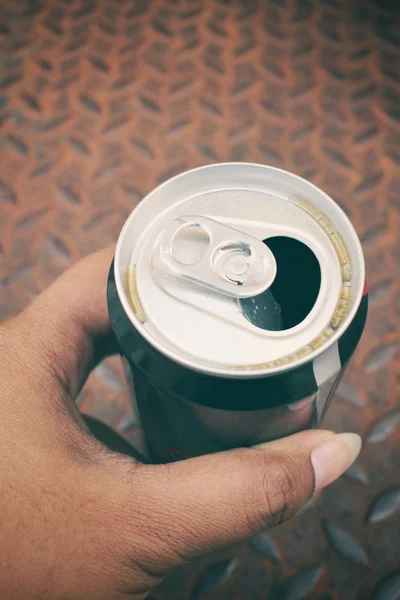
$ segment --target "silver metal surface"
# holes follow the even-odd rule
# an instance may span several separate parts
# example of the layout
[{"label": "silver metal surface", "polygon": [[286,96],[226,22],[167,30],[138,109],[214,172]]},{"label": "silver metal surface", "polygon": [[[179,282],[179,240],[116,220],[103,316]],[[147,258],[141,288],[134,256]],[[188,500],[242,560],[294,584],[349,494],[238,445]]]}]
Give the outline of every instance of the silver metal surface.
[{"label": "silver metal surface", "polygon": [[[229,163],[201,168],[181,175],[165,183],[148,195],[128,219],[119,239],[115,260],[116,285],[122,305],[131,322],[151,345],[171,359],[191,369],[231,377],[251,377],[282,372],[314,359],[337,341],[352,320],[360,302],[364,281],[364,264],[360,244],[351,224],[340,208],[323,192],[305,180],[279,169],[253,164]],[[218,243],[206,245],[205,254],[194,264],[171,260],[171,244],[187,215],[203,215],[207,219],[202,223],[217,223],[225,233],[229,229],[256,240],[264,248],[263,240],[284,235],[308,246],[317,258],[321,269],[321,281],[318,295],[312,310],[300,324],[283,331],[278,328],[264,329],[249,320],[235,297],[226,291],[246,287],[228,281],[231,274],[242,278],[245,265],[242,256],[227,255],[232,262],[212,264],[212,250]],[[165,235],[161,261],[170,272],[160,281],[151,260]],[[272,282],[273,268],[263,281],[264,291]],[[294,289],[292,301],[297,302],[297,293]],[[174,231],[167,229],[175,222]]]},{"label": "silver metal surface", "polygon": [[[261,293],[270,287],[275,277],[277,268],[275,258],[269,248],[259,240],[212,219],[200,216],[183,216],[171,223],[163,233],[159,245],[153,256],[153,265],[167,275],[173,275],[235,298],[247,298]],[[174,243],[178,235],[187,232],[193,232],[193,228],[195,233],[190,236],[186,234],[185,245],[185,251],[178,256],[174,250]],[[202,257],[196,250],[200,243],[203,247],[206,238],[206,246]],[[204,235],[196,235],[196,230],[200,230]]]}]

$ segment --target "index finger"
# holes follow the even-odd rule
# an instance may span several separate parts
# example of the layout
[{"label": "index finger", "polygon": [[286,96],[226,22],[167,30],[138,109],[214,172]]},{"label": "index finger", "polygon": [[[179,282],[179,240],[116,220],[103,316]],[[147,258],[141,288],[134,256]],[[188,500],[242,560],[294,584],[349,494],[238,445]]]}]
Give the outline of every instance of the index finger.
[{"label": "index finger", "polygon": [[108,274],[115,249],[114,244],[82,259],[65,272],[24,311],[4,327],[11,332],[11,342],[21,358],[28,352],[39,365],[48,365],[60,384],[72,397],[76,396],[89,372],[96,362],[104,356],[116,352],[116,344],[112,334],[108,316],[106,292]]}]

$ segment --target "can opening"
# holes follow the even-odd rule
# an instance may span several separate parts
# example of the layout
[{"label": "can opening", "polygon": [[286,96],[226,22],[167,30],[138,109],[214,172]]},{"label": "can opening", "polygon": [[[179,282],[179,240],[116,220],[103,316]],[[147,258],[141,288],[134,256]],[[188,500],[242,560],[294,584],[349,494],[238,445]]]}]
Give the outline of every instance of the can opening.
[{"label": "can opening", "polygon": [[245,317],[254,325],[262,329],[273,331],[282,331],[290,329],[300,324],[308,316],[315,304],[319,293],[321,282],[321,271],[319,262],[313,251],[305,244],[293,238],[282,236],[265,239],[264,242],[274,254],[277,265],[277,274],[270,288],[261,294],[253,297],[240,300],[241,309]]}]

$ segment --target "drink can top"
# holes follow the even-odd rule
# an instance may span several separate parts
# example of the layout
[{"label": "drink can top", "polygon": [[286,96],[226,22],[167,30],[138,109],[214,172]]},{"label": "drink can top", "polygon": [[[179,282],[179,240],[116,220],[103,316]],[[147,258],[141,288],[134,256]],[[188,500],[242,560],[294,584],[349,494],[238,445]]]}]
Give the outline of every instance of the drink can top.
[{"label": "drink can top", "polygon": [[197,371],[230,377],[252,377],[285,371],[313,359],[338,339],[351,322],[360,303],[365,279],[363,258],[360,243],[348,218],[332,199],[311,183],[286,171],[261,165],[244,163],[227,163],[207,166],[184,173],[159,186],[144,199],[128,218],[118,241],[114,266],[117,289],[123,308],[134,326],[148,342],[171,359]]}]

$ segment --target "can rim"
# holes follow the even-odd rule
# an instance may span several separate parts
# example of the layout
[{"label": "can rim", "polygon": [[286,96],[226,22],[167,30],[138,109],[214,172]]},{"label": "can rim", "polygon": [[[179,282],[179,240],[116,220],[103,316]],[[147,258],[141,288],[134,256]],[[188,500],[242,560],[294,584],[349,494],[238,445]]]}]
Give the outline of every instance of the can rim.
[{"label": "can rim", "polygon": [[273,367],[250,370],[234,371],[218,366],[214,368],[209,365],[202,365],[183,356],[159,343],[144,327],[132,308],[126,294],[125,285],[120,268],[122,243],[125,233],[133,219],[144,203],[149,201],[152,195],[166,187],[172,182],[196,172],[225,166],[236,167],[258,167],[265,168],[269,171],[288,175],[294,179],[302,181],[322,195],[333,205],[352,232],[354,240],[360,260],[360,281],[365,281],[365,263],[360,241],[353,225],[343,209],[322,189],[298,175],[284,169],[259,163],[243,162],[227,162],[223,163],[213,163],[182,172],[162,183],[148,193],[133,210],[126,221],[120,233],[116,248],[114,263],[114,272],[116,287],[123,309],[129,320],[136,329],[146,340],[149,344],[166,357],[189,369],[204,374],[233,379],[242,379],[266,377],[287,372],[312,361],[326,351],[340,338],[350,325],[360,305],[363,292],[363,285],[360,285],[355,295],[353,305],[347,314],[341,326],[324,344],[310,353],[294,362]]}]

